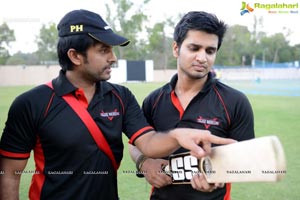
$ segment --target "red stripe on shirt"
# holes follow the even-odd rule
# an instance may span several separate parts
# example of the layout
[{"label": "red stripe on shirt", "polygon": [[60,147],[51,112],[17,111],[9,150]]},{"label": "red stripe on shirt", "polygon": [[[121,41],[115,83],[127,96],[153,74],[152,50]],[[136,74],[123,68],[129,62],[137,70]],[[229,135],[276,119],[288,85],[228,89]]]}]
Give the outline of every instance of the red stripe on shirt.
[{"label": "red stripe on shirt", "polygon": [[147,126],[141,129],[135,133],[133,135],[130,139],[129,143],[132,144],[133,144],[133,143],[137,137],[138,137],[146,131],[154,130],[153,127],[149,126]]},{"label": "red stripe on shirt", "polygon": [[122,110],[124,116],[125,114],[125,110],[124,105],[122,99],[116,91],[112,90],[112,92],[119,100],[122,107]]},{"label": "red stripe on shirt", "polygon": [[5,157],[14,158],[25,159],[30,157],[30,153],[18,153],[10,152],[3,150],[0,149],[0,154]]},{"label": "red stripe on shirt", "polygon": [[226,185],[226,193],[224,197],[224,200],[230,200],[231,199],[230,195],[231,189],[231,185],[232,184],[228,183]]},{"label": "red stripe on shirt", "polygon": [[221,95],[217,89],[216,87],[213,87],[218,97],[221,102],[221,104],[222,104],[225,111],[229,126],[231,125],[231,121],[230,116],[227,109],[226,105]]},{"label": "red stripe on shirt", "polygon": [[44,170],[45,166],[45,159],[41,143],[40,144],[40,139],[38,138],[36,145],[34,149],[34,157],[36,165],[36,173],[33,175],[31,184],[29,192],[29,196],[30,200],[40,200],[42,188],[45,180]]},{"label": "red stripe on shirt", "polygon": [[184,110],[177,96],[176,95],[174,89],[171,93],[171,100],[173,104],[177,109],[178,110],[180,115],[180,118],[181,120],[184,113]]}]

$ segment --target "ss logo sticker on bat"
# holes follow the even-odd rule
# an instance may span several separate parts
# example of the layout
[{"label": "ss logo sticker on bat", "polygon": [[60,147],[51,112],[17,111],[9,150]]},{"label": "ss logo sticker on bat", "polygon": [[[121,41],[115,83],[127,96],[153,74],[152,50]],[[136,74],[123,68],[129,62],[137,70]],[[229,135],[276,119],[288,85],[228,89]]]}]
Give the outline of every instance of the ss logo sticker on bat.
[{"label": "ss logo sticker on bat", "polygon": [[199,162],[197,158],[193,156],[192,156],[188,153],[183,153],[185,154],[181,154],[171,155],[169,159],[170,170],[171,170],[169,174],[170,174],[173,180],[173,183],[177,183],[190,182],[190,181],[194,174],[200,173],[198,166],[199,166]]}]

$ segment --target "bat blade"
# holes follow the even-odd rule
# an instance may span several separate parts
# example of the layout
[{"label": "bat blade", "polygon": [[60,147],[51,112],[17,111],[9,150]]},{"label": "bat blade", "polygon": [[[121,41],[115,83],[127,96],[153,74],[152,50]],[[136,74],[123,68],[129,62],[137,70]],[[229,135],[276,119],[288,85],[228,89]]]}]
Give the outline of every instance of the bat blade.
[{"label": "bat blade", "polygon": [[169,166],[166,167],[166,171],[171,175],[174,184],[184,184],[189,183],[193,174],[198,173],[203,173],[209,183],[255,182],[275,182],[281,180],[286,173],[286,162],[283,148],[279,139],[275,136],[267,136],[265,137],[257,138],[222,146],[214,147],[210,155],[199,160],[188,153],[172,155],[169,160]]},{"label": "bat blade", "polygon": [[205,176],[208,182],[212,183],[217,182],[223,183],[230,182],[275,182],[281,180],[286,173],[286,163],[283,148],[279,139],[275,136],[267,136],[265,137],[257,138],[232,144],[216,147],[212,149],[212,153],[207,157],[200,160],[200,167],[201,171]]}]

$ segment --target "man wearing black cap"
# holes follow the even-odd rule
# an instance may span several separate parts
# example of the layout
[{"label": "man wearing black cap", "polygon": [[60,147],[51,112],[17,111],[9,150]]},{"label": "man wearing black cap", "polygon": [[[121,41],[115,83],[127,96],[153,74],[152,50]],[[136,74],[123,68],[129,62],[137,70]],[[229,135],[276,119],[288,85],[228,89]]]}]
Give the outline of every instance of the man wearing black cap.
[{"label": "man wearing black cap", "polygon": [[[31,151],[33,149],[36,169],[34,170],[28,198],[32,200],[43,199],[51,199],[55,200],[64,199],[87,199],[91,200],[98,199],[113,200],[118,199],[117,184],[117,171],[123,156],[122,131],[129,138],[129,142],[135,145],[146,155],[150,157],[166,156],[181,146],[191,150],[194,155],[198,157],[206,155],[210,150],[210,143],[224,144],[234,142],[211,135],[209,131],[202,131],[191,129],[174,129],[165,134],[158,133],[147,123],[133,94],[125,87],[107,82],[110,77],[111,67],[117,60],[113,50],[114,45],[127,46],[129,40],[114,33],[98,14],[85,10],[75,10],[65,15],[58,25],[59,38],[57,50],[60,65],[62,69],[58,77],[46,84],[38,86],[18,96],[10,107],[6,124],[0,141],[0,199],[18,199],[20,178],[24,170]],[[199,142],[204,146],[198,147]],[[185,133],[183,137],[180,131]]]}]

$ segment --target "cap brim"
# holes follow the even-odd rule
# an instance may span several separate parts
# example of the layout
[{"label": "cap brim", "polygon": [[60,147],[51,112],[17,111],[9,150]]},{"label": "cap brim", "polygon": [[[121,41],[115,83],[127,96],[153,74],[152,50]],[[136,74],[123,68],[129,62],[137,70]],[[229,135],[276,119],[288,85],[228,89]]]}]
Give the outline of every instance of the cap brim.
[{"label": "cap brim", "polygon": [[128,39],[121,36],[112,32],[108,33],[88,33],[91,37],[99,41],[100,42],[113,46],[126,46],[131,42]]}]

